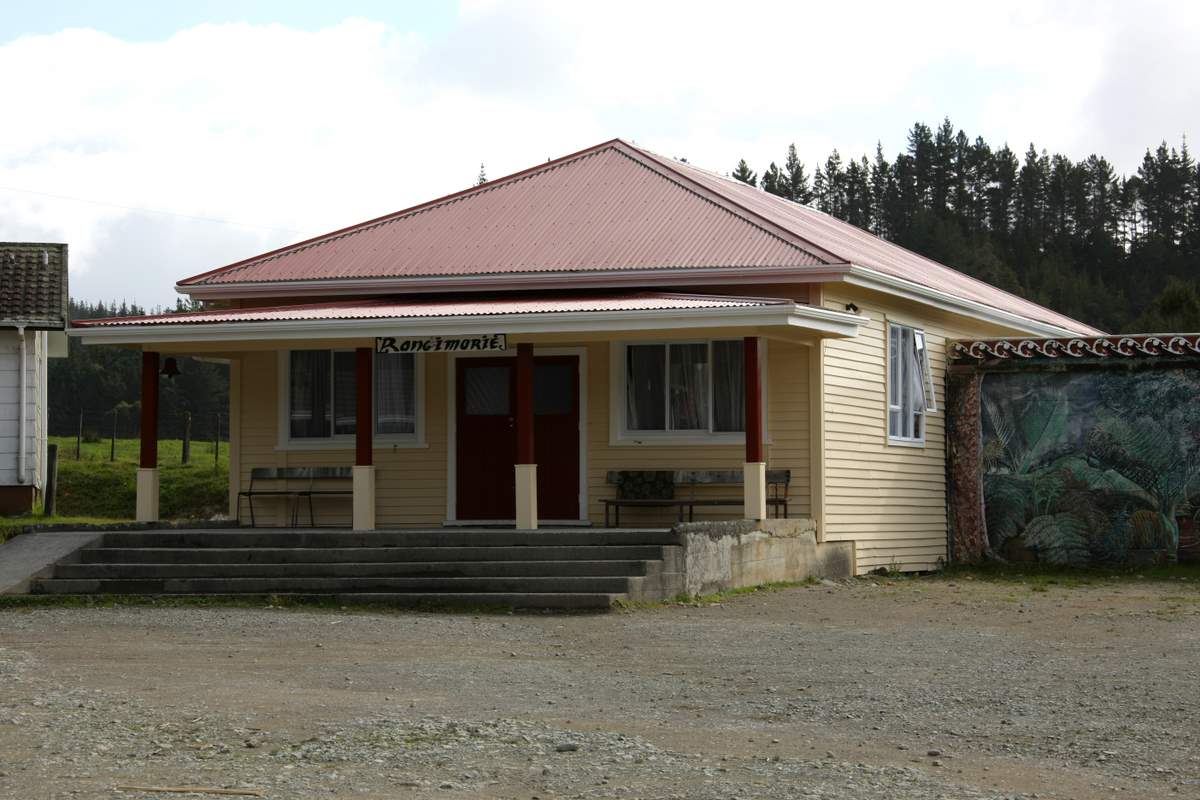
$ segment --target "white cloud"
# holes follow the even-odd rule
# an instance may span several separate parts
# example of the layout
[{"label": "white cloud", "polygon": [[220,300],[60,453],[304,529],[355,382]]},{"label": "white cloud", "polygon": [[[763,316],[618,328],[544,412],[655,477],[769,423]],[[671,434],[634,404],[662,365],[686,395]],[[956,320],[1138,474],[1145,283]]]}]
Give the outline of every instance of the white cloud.
[{"label": "white cloud", "polygon": [[811,167],[835,145],[848,157],[871,151],[879,137],[890,154],[903,145],[904,130],[918,118],[935,125],[944,113],[970,133],[1023,150],[1028,141],[1080,157],[1099,150],[1128,171],[1146,145],[1195,129],[1200,107],[1190,55],[1200,17],[1189,5],[1171,9],[1069,3],[1057,5],[842,3],[577,3],[468,0],[453,31],[435,41],[384,23],[355,19],[312,33],[278,25],[200,25],[162,41],[134,43],[84,29],[19,39],[0,46],[6,109],[18,109],[0,128],[0,185],[262,225],[240,228],[0,190],[0,238],[56,238],[71,243],[75,294],[170,303],[173,280],[300,237],[266,227],[315,234],[462,188],[470,183],[482,159],[494,177],[617,135],[712,168],[727,169],[743,155],[760,170],[794,141]]}]

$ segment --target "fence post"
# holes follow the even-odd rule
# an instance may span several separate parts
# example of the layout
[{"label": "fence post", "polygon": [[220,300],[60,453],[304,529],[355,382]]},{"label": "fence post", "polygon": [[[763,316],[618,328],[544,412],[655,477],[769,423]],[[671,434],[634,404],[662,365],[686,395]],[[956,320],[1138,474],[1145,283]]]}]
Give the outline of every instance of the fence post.
[{"label": "fence post", "polygon": [[184,411],[184,424],[182,445],[181,450],[182,456],[182,464],[189,464],[190,454],[191,428],[192,417],[190,411]]},{"label": "fence post", "polygon": [[81,451],[82,433],[84,418],[84,410],[81,408],[79,415],[79,419],[77,431],[76,452],[76,460],[81,461]]},{"label": "fence post", "polygon": [[219,412],[215,414],[215,420],[213,437],[214,469],[219,468],[219,453],[220,431],[220,414]]},{"label": "fence post", "polygon": [[47,447],[46,480],[44,489],[43,512],[44,516],[55,516],[56,507],[58,444],[50,443]]},{"label": "fence post", "polygon": [[110,462],[115,462],[117,431],[117,423],[118,407],[115,405],[112,412],[113,416],[110,451]]}]

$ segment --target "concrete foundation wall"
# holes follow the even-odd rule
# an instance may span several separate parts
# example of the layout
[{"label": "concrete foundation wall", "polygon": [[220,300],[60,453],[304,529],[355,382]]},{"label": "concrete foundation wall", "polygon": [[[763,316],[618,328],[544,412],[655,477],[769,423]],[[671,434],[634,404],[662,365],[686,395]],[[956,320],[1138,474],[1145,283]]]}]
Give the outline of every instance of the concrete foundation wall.
[{"label": "concrete foundation wall", "polygon": [[846,578],[855,575],[855,544],[851,541],[817,543],[815,524],[807,519],[683,523],[675,527],[683,542],[683,590],[689,595],[700,595],[776,582],[798,582],[810,578]]}]

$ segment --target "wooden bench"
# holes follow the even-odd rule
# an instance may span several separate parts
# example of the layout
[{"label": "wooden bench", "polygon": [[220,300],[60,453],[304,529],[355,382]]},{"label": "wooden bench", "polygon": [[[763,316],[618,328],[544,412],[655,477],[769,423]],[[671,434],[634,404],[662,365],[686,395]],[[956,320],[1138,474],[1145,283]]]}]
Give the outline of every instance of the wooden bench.
[{"label": "wooden bench", "polygon": [[[281,497],[292,501],[292,527],[298,526],[299,505],[302,499],[307,499],[311,527],[315,527],[315,515],[313,498],[319,496],[353,496],[352,487],[330,486],[326,482],[346,482],[352,480],[352,469],[348,467],[306,467],[272,468],[261,467],[252,469],[248,489],[238,492],[237,518],[240,525],[240,499],[245,496],[249,508],[251,527],[257,527],[253,502],[255,497]],[[268,484],[267,488],[261,487],[264,482]]]},{"label": "wooden bench", "polygon": [[[743,486],[742,471],[706,471],[690,470],[668,471],[643,471],[623,470],[607,472],[607,483],[617,486],[617,498],[601,500],[605,508],[605,527],[610,527],[610,508],[615,528],[620,526],[620,509],[624,507],[643,508],[675,508],[678,512],[678,521],[683,523],[685,509],[688,521],[694,521],[695,507],[743,506],[745,497],[697,497],[697,488],[713,486]],[[788,516],[788,492],[790,481],[790,470],[766,470],[768,495],[767,504],[777,518]],[[685,490],[684,496],[680,495],[679,489]]]}]

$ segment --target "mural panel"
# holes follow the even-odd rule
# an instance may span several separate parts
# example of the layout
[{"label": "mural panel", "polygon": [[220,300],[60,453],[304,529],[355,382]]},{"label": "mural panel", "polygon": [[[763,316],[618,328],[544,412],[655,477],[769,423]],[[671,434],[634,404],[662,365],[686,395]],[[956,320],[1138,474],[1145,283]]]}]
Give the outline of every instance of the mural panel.
[{"label": "mural panel", "polygon": [[1064,372],[1018,372],[985,374],[982,386],[984,497],[988,540],[994,552],[1009,559],[1079,566],[1133,563],[1163,563],[1200,557],[1195,531],[1200,511],[1200,369],[1111,369]]}]

